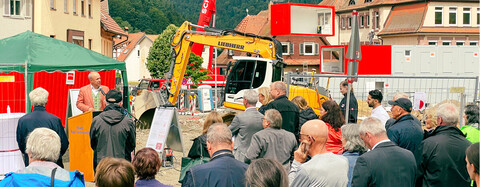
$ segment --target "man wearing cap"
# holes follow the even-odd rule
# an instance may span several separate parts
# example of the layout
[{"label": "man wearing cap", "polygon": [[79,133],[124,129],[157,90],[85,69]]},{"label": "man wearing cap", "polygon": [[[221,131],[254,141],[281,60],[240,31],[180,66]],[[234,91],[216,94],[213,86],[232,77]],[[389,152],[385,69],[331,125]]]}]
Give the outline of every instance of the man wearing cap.
[{"label": "man wearing cap", "polygon": [[390,127],[387,131],[388,138],[395,143],[400,147],[404,148],[411,151],[413,153],[423,139],[423,132],[420,124],[416,124],[418,123],[410,113],[412,110],[412,104],[410,100],[405,98],[400,98],[396,100],[387,102],[392,106],[391,110],[393,119],[395,119],[395,121]]},{"label": "man wearing cap", "polygon": [[134,122],[123,114],[124,109],[118,104],[122,102],[122,94],[119,90],[111,89],[106,95],[106,100],[108,104],[105,108],[102,113],[101,113],[93,119],[90,130],[90,141],[91,147],[94,151],[94,157],[93,159],[94,169],[103,157],[109,157],[122,158],[131,161],[131,153],[135,148],[136,143],[135,140],[136,135]]}]

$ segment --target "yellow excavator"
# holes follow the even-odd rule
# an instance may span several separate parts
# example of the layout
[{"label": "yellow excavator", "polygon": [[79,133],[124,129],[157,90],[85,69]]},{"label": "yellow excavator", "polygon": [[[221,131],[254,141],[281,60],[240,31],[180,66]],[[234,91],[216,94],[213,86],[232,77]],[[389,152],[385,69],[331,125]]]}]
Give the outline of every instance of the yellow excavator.
[{"label": "yellow excavator", "polygon": [[[199,26],[185,21],[176,32],[172,39],[171,44],[173,48],[172,53],[172,60],[169,72],[166,75],[166,80],[164,84],[164,88],[159,92],[143,91],[136,97],[134,102],[135,116],[142,121],[148,126],[153,116],[155,108],[161,106],[175,106],[178,100],[179,95],[186,68],[188,64],[193,44],[197,43],[231,50],[242,51],[259,57],[252,57],[238,56],[232,57],[235,61],[234,65],[228,64],[231,68],[227,78],[225,89],[225,107],[240,110],[246,110],[242,103],[243,99],[244,91],[248,89],[257,89],[261,87],[269,87],[273,82],[282,80],[284,74],[283,69],[286,65],[283,61],[281,43],[277,40],[273,38],[244,33],[233,30],[220,30],[213,28]],[[325,89],[318,87],[309,88],[304,86],[289,85],[288,94],[289,100],[296,96],[302,96],[308,101],[309,105],[318,115],[322,103],[327,99]],[[194,31],[191,27],[197,27],[202,28],[206,31]],[[258,103],[258,107],[262,105]]]},{"label": "yellow excavator", "polygon": [[[227,78],[225,89],[225,98],[224,107],[242,110],[246,109],[242,104],[243,96],[243,92],[248,89],[257,89],[261,87],[269,87],[273,82],[282,80],[284,74],[283,69],[286,65],[283,61],[281,43],[277,40],[273,38],[244,33],[233,30],[220,30],[213,28],[199,26],[185,21],[179,28],[172,39],[173,55],[169,73],[167,75],[167,80],[171,80],[168,95],[169,104],[175,105],[179,96],[180,89],[193,44],[196,43],[232,50],[246,52],[252,55],[261,56],[261,58],[257,57],[234,57],[235,63],[231,68]],[[289,100],[296,96],[302,96],[307,100],[309,104],[318,114],[322,103],[327,99],[325,92],[319,93],[320,88],[309,88],[301,86],[289,85]],[[191,27],[203,28],[206,31],[194,31]]]}]

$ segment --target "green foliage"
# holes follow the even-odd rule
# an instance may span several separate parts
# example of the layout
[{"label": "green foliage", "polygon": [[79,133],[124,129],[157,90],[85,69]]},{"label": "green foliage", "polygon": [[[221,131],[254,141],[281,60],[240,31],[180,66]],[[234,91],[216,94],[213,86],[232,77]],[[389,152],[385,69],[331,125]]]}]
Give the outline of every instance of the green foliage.
[{"label": "green foliage", "polygon": [[171,43],[170,45],[171,38],[175,33],[175,31],[179,28],[174,25],[170,24],[158,37],[154,42],[150,50],[146,65],[152,77],[158,78],[162,78],[167,71],[168,73],[171,60]]},{"label": "green foliage", "polygon": [[167,0],[109,0],[109,5],[110,15],[113,17],[118,17],[122,19],[121,21],[126,21],[126,23],[120,22],[115,19],[116,22],[122,27],[124,25],[131,25],[130,33],[138,32],[142,31],[148,34],[155,34],[162,33],[163,29],[167,27],[170,24],[180,25],[184,20],[183,16],[178,13],[175,9],[173,5],[175,2],[171,2]]},{"label": "green foliage", "polygon": [[132,26],[129,22],[124,20],[120,17],[113,17],[113,18],[118,25],[124,30],[125,30],[125,27],[128,27],[129,31],[127,32],[132,33],[136,33],[141,31],[139,29]]},{"label": "green foliage", "polygon": [[[257,15],[260,11],[268,9],[268,4],[271,0],[216,0],[216,6],[217,10],[216,17],[216,28],[227,29],[234,29],[243,19],[247,15],[246,10],[248,7],[248,15]],[[175,5],[176,10],[187,20],[193,23],[197,23],[202,5],[204,0],[168,0]],[[321,2],[321,0],[290,0],[287,2],[294,3],[313,4],[317,4]]]},{"label": "green foliage", "polygon": [[[159,36],[154,42],[150,50],[149,55],[147,59],[147,67],[152,77],[159,78],[163,78],[163,75],[169,71],[171,60],[172,59],[171,54],[172,51],[170,42],[172,37],[175,33],[175,31],[179,28],[174,25],[170,24]],[[202,57],[201,57],[192,53],[189,58],[189,63],[185,72],[185,78],[191,77],[193,82],[197,84],[201,82],[201,80],[209,79],[210,78],[207,74],[209,70],[201,70],[201,65],[203,61]]]}]

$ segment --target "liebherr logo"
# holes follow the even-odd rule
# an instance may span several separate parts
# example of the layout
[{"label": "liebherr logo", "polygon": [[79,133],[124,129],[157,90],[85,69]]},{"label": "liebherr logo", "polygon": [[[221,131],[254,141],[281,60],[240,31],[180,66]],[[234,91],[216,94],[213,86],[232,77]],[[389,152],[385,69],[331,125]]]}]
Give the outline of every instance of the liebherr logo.
[{"label": "liebherr logo", "polygon": [[244,45],[232,44],[233,43],[221,42],[219,40],[218,45],[221,46],[232,48],[234,48],[242,50],[244,49]]}]

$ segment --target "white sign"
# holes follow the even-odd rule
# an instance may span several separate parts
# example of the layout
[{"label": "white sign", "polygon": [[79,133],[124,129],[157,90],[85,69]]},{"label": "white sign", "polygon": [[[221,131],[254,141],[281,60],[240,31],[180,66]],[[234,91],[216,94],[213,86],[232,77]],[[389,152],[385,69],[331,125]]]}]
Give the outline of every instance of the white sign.
[{"label": "white sign", "polygon": [[426,101],[426,93],[424,92],[415,92],[414,97],[414,110],[423,110],[427,107],[425,107]]},{"label": "white sign", "polygon": [[81,110],[76,107],[76,103],[78,99],[79,91],[81,89],[69,89],[69,98],[68,105],[70,105],[66,107],[71,107],[66,109],[68,110],[69,109],[71,110],[71,115],[69,116],[67,114],[67,119],[70,117],[78,115],[84,113]]},{"label": "white sign", "polygon": [[190,76],[189,79],[187,81],[187,85],[193,85],[194,84]]},{"label": "white sign", "polygon": [[162,154],[166,144],[173,150],[184,152],[183,148],[183,144],[180,132],[180,127],[178,124],[177,112],[175,108],[156,108],[154,116],[152,122],[149,136],[147,141],[146,146],[154,149],[161,154]]},{"label": "white sign", "polygon": [[66,73],[66,84],[69,85],[74,85],[75,79],[75,71],[70,71]]}]

